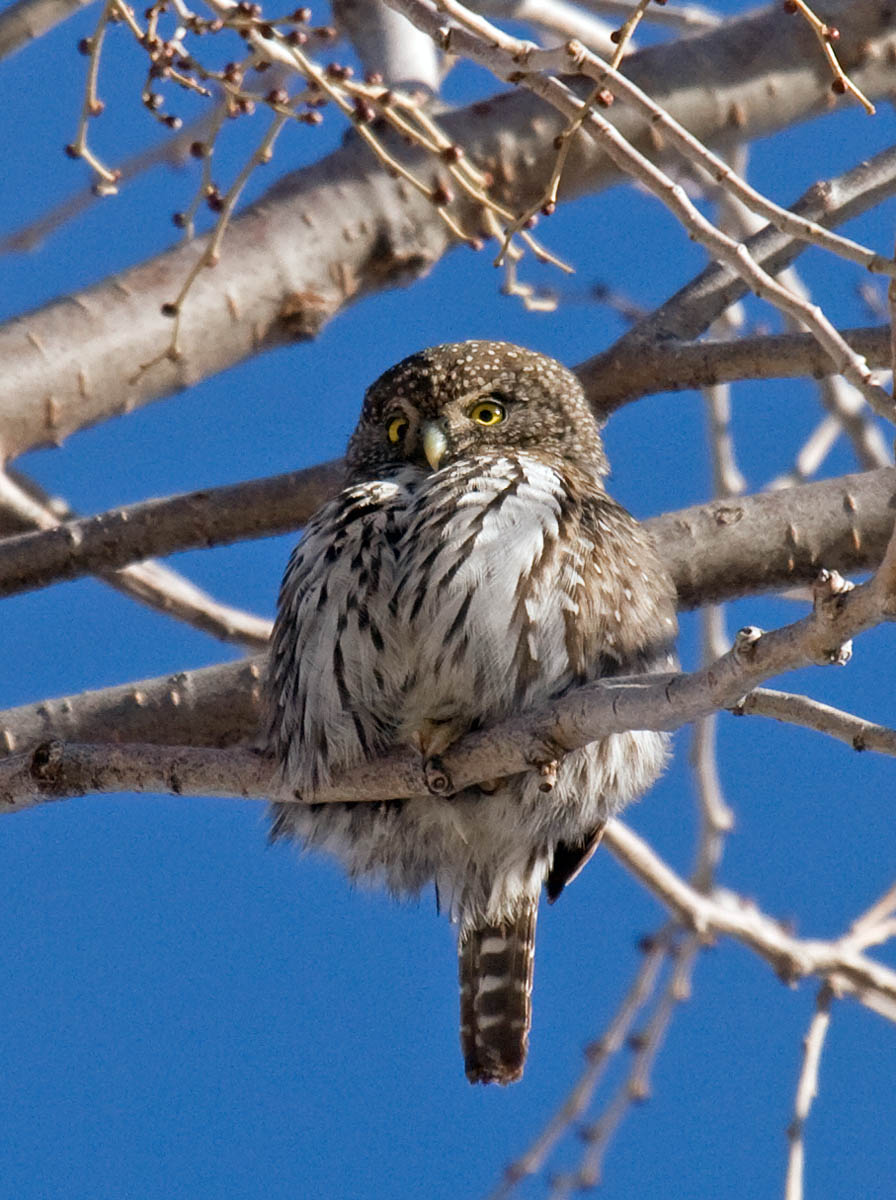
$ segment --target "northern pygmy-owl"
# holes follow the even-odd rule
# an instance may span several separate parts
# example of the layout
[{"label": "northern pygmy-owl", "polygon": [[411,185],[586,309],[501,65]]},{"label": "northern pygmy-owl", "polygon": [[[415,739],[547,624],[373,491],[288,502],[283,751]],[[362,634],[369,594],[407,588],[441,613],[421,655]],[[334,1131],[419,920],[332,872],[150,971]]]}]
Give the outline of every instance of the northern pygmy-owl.
[{"label": "northern pygmy-owl", "polygon": [[[397,745],[412,745],[431,758],[460,736],[601,677],[669,669],[676,624],[673,589],[643,528],[603,490],[607,466],[597,426],[576,378],[556,361],[507,343],[474,341],[423,350],[390,369],[369,390],[347,453],[347,488],[313,517],[289,562],[281,590],[269,669],[270,743],[288,786],[305,799],[340,773]],[[455,795],[367,804],[275,805],[273,831],[337,855],[353,878],[378,879],[397,895],[417,894],[429,881],[459,927],[461,1040],[470,1081],[509,1083],[522,1075],[528,1040],[536,913],[542,884],[553,901],[592,853],[608,818],[655,781],[667,756],[667,738],[654,732],[625,732],[565,756],[548,793],[537,771],[490,781]]]}]

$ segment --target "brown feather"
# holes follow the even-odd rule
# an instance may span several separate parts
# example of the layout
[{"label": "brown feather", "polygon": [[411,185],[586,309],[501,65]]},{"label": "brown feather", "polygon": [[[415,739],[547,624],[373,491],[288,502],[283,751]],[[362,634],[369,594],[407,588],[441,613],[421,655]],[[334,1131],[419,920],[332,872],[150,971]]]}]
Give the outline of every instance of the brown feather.
[{"label": "brown feather", "polygon": [[459,948],[459,970],[461,1013],[461,1043],[467,1077],[471,1082],[508,1084],[521,1078],[526,1058],[531,1018],[531,1001],[537,909],[537,902],[523,910],[515,920],[470,930],[461,937]]}]

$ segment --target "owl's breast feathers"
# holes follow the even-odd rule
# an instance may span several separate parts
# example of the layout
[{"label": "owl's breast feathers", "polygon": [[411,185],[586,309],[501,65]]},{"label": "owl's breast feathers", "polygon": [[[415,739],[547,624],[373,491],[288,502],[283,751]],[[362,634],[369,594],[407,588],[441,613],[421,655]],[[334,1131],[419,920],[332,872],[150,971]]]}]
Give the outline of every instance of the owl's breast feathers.
[{"label": "owl's breast feathers", "polygon": [[535,452],[507,455],[476,455],[427,475],[411,469],[349,489],[323,509],[309,525],[285,573],[270,665],[274,746],[289,781],[300,793],[315,790],[336,772],[373,757],[395,741],[411,741],[424,723],[446,721],[461,729],[490,722],[556,695],[571,685],[606,675],[662,668],[676,630],[672,592],[648,539],[635,521],[602,490],[594,476]]},{"label": "owl's breast feathers", "polygon": [[[654,659],[666,656],[676,629],[672,593],[651,546],[636,522],[603,492],[594,476],[537,455],[518,452],[511,456],[478,456],[428,476],[416,492],[401,552],[392,612],[402,628],[411,630],[416,648],[416,694],[407,708],[427,705],[447,718],[460,711],[480,724],[543,701],[573,684],[609,674],[650,669]],[[657,627],[666,630],[657,646]]]}]

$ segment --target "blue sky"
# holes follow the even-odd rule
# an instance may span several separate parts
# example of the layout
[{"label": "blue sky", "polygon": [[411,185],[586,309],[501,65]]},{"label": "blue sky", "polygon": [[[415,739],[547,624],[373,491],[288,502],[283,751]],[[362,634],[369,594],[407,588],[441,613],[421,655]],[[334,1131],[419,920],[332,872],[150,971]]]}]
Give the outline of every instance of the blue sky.
[{"label": "blue sky", "polygon": [[[454,936],[429,896],[407,907],[349,887],[333,864],[267,844],[264,814],[258,804],[130,795],[69,801],[0,822],[5,901],[0,929],[0,1095],[3,1099],[0,1198],[123,1198],[449,1197],[485,1195],[566,1094],[582,1068],[582,1050],[610,1020],[639,962],[638,939],[661,923],[660,907],[604,853],[540,921],[530,1062],[523,1083],[506,1090],[469,1088],[458,1055]],[[488,255],[458,250],[415,287],[367,298],[335,319],[315,342],[270,353],[121,420],[75,435],[60,449],[29,454],[18,465],[85,513],[157,495],[285,471],[341,454],[365,387],[387,366],[423,345],[475,336],[519,341],[574,365],[610,343],[624,328],[615,313],[573,296],[555,315],[531,314],[501,295]],[[747,950],[726,942],[699,959],[692,998],[677,1013],[652,1077],[652,1098],[627,1119],[606,1160],[604,1196],[755,1197],[781,1193],[793,1092],[815,987],[786,988]],[[719,754],[727,797],[738,817],[720,877],[808,935],[835,936],[893,880],[892,765],[803,731],[723,716]],[[0,707],[231,659],[234,651],[87,580],[5,601]],[[847,1002],[837,1005],[807,1136],[807,1192],[842,1197],[888,1195],[896,1164],[892,1130],[896,1037],[885,1021]],[[0,88],[7,146],[0,197],[3,231],[12,230],[83,184],[82,168],[60,153],[74,133],[85,62],[74,49],[96,18],[89,12],[2,65]],[[87,213],[32,254],[4,259],[1,304],[7,317],[139,260],[173,241],[170,213],[187,202],[194,183],[188,172],[159,172]],[[626,187],[563,208],[543,230],[549,246],[576,263],[573,290],[605,282],[649,309],[701,268],[703,256],[654,200]],[[615,494],[641,517],[709,497],[701,402],[686,393],[649,398],[616,414],[607,432]],[[873,120],[846,106],[835,116],[755,146],[750,178],[782,203],[887,144],[894,130],[888,106]],[[787,467],[819,415],[809,385],[769,383],[735,390],[738,458],[753,490]],[[176,556],[173,563],[220,598],[270,616],[292,536]],[[894,725],[892,631],[882,628],[860,639],[849,668],[802,672],[782,684]],[[696,821],[684,730],[669,774],[627,818],[676,868],[688,869]],[[125,154],[157,132],[132,97],[140,82],[127,55],[104,78],[109,148]],[[855,296],[861,272],[840,269],[832,286],[827,259],[806,255],[803,273],[839,324],[871,323]],[[731,606],[727,624],[774,626],[797,615],[789,602],[751,597]],[[284,140],[284,164],[299,165],[338,143],[342,130],[328,126]],[[893,245],[893,202],[849,230],[884,252]],[[696,664],[695,619],[684,618],[684,663]],[[843,446],[826,463],[826,475],[856,469]],[[581,1148],[568,1138],[553,1165],[572,1166]],[[770,311],[750,304],[751,321],[776,324]],[[613,1067],[601,1095],[621,1079],[628,1059]],[[545,1195],[543,1178],[520,1190],[525,1197]]]}]

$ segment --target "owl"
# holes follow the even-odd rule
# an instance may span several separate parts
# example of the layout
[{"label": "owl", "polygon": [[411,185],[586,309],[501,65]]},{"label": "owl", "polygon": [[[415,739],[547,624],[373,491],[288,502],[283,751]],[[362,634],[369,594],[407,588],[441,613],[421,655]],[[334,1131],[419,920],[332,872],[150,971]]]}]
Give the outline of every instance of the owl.
[{"label": "owl", "polygon": [[553,772],[490,779],[456,794],[371,803],[313,804],[314,793],[344,772],[397,746],[412,746],[432,765],[455,739],[601,678],[671,669],[676,620],[673,588],[644,529],[603,488],[608,467],[596,422],[575,376],[554,360],[508,343],[471,341],[428,348],[400,362],[370,387],[348,448],[346,488],[311,519],[287,566],[280,594],[268,673],[269,743],[285,784],[307,803],[274,805],[272,833],[336,855],[352,878],[378,881],[397,896],[417,895],[429,883],[458,928],[461,1041],[469,1081],[509,1083],[522,1076],[529,1036],[535,926],[541,888],[553,902],[594,852],[607,819],[650,786],[665,765],[668,739],[654,732],[620,732],[565,756]]}]

